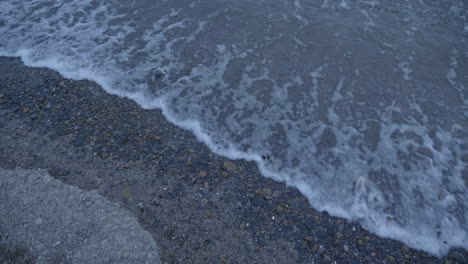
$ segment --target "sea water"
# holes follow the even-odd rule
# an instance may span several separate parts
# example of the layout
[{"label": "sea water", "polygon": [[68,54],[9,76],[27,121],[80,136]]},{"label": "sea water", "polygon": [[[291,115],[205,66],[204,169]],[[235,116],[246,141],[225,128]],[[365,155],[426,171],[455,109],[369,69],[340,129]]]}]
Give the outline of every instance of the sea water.
[{"label": "sea water", "polygon": [[299,189],[316,209],[359,222],[365,228],[382,236],[400,240],[410,246],[440,256],[453,247],[468,247],[468,6],[465,0],[438,1],[432,0],[189,0],[139,0],[3,0],[0,5],[0,55],[20,56],[27,65],[52,68],[68,78],[94,80],[110,93],[130,98],[145,108],[161,108],[168,119],[177,125],[192,131],[215,152],[230,158],[254,160],[264,175],[286,183]]}]

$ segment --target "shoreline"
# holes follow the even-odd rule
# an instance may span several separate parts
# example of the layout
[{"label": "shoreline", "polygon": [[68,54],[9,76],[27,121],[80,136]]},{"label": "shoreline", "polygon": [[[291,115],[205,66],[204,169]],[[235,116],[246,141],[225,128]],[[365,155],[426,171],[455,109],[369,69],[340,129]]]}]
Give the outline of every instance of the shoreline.
[{"label": "shoreline", "polygon": [[329,263],[335,261],[339,263],[448,263],[458,263],[452,254],[440,259],[423,252],[409,248],[398,241],[379,237],[361,228],[358,224],[315,211],[297,190],[262,176],[254,162],[226,159],[214,154],[190,132],[169,123],[159,110],[144,110],[132,101],[105,93],[102,88],[93,82],[68,80],[50,69],[25,67],[19,58],[0,57],[0,131],[3,136],[0,140],[0,168],[46,169],[56,179],[84,190],[94,190],[134,214],[144,229],[150,233],[158,246],[162,263]]}]

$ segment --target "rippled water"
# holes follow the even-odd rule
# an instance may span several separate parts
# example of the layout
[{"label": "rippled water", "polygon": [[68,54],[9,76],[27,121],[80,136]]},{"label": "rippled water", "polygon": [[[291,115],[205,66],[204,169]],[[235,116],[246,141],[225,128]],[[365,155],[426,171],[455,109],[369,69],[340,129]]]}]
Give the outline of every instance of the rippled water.
[{"label": "rippled water", "polygon": [[0,55],[21,56],[27,65],[49,67],[69,78],[94,80],[111,93],[131,98],[145,108],[162,108],[167,118],[179,126],[190,129],[214,151],[225,156],[257,161],[263,174],[299,188],[315,208],[358,221],[367,229],[383,236],[398,239],[413,247],[438,255],[445,254],[450,247],[461,246],[468,249],[468,5],[465,1],[413,0],[282,0],[142,1],[115,0],[111,1],[83,0],[4,0],[0,6]]}]

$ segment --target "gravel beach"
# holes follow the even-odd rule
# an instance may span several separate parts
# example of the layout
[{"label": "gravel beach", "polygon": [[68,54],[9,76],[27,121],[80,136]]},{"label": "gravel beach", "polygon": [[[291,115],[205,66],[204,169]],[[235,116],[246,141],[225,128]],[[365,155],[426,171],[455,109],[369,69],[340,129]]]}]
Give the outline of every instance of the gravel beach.
[{"label": "gravel beach", "polygon": [[[397,241],[378,237],[366,231],[356,223],[333,217],[324,212],[316,212],[297,190],[262,176],[254,163],[239,160],[233,161],[213,154],[190,133],[168,123],[159,110],[144,110],[132,101],[107,94],[93,82],[66,80],[56,72],[43,68],[31,68],[24,66],[19,58],[0,57],[0,168],[4,170],[25,169],[31,170],[41,169],[63,184],[83,192],[93,192],[109,201],[123,211],[136,217],[141,228],[152,236],[162,263],[445,263],[468,263],[466,252],[454,250],[445,258],[440,259],[410,248]],[[39,257],[27,245],[10,244],[4,226],[0,226],[0,263],[22,263],[26,259],[32,263]],[[10,199],[6,210],[20,210]],[[67,200],[60,201],[61,196],[57,196],[57,203],[66,205]],[[0,192],[5,192],[6,185],[0,185]],[[0,212],[3,216],[12,212]],[[32,232],[29,239],[35,239]],[[53,244],[43,245],[52,248]]]}]

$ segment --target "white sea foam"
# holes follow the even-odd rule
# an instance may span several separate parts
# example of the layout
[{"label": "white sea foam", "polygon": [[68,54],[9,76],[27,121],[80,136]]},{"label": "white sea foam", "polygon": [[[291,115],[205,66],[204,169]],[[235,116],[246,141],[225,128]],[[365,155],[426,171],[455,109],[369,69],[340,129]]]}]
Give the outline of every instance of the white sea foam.
[{"label": "white sea foam", "polygon": [[[146,6],[137,2],[127,5],[125,1],[116,0],[104,5],[94,0],[72,1],[7,0],[0,9],[0,55],[21,57],[27,66],[52,68],[67,78],[93,80],[109,93],[132,99],[146,109],[160,108],[169,121],[192,132],[214,152],[229,158],[256,161],[263,175],[296,187],[306,196],[313,207],[361,223],[365,228],[382,236],[400,240],[411,246],[438,255],[446,254],[450,247],[468,247],[468,191],[462,176],[467,166],[461,156],[467,155],[466,142],[468,128],[463,84],[466,77],[455,73],[467,65],[465,60],[457,60],[458,53],[466,54],[466,39],[447,29],[439,39],[432,38],[433,31],[422,26],[417,15],[425,23],[434,17],[432,11],[439,7],[421,5],[420,10],[410,6],[404,12],[387,14],[385,10],[394,10],[392,4],[360,1],[356,8],[347,2],[327,0],[317,6],[301,1],[288,4],[278,1],[271,7],[243,5],[243,1],[234,3],[221,2],[214,8],[205,2],[189,5],[182,0],[174,1],[169,5]],[[437,46],[450,60],[450,64],[432,61],[433,50],[419,45],[415,38],[424,35],[424,44]],[[373,28],[357,36],[355,30],[367,24]],[[387,28],[396,21],[407,21],[397,29]],[[404,31],[413,32],[410,41]],[[328,20],[330,14],[341,15]],[[465,20],[454,20],[457,25]]]}]

